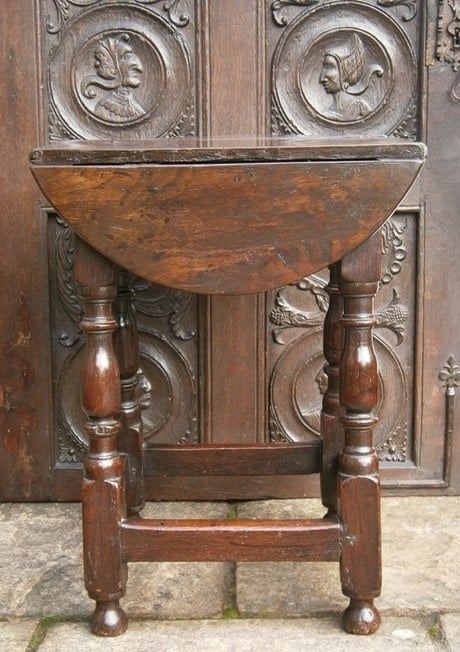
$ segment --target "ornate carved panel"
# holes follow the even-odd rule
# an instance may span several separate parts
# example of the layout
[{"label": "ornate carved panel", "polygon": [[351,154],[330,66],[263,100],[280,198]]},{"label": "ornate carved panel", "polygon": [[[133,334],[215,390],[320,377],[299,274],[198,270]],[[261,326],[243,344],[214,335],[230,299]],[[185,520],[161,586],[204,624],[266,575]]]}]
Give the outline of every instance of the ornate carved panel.
[{"label": "ornate carved panel", "polygon": [[[418,218],[415,214],[402,212],[394,215],[383,228],[384,268],[376,306],[378,324],[375,337],[375,345],[380,367],[380,400],[377,410],[380,420],[375,441],[381,461],[395,464],[412,461],[416,433],[414,429],[414,407],[412,399],[415,377],[415,336],[416,310],[417,232]],[[320,415],[323,394],[326,388],[327,378],[323,370],[324,360],[322,353],[322,326],[327,309],[329,297],[325,291],[328,273],[324,272],[283,288],[272,294],[270,301],[268,342],[270,375],[270,439],[275,440],[302,441],[319,437]]]},{"label": "ornate carved panel", "polygon": [[[384,134],[400,138],[415,139],[423,134],[422,88],[419,55],[423,13],[417,0],[282,0],[270,3],[271,109],[271,131],[276,134],[303,134],[317,136]],[[380,363],[380,402],[377,409],[380,419],[375,441],[383,466],[395,467],[414,462],[418,435],[417,416],[412,397],[416,379],[417,240],[418,216],[412,213],[399,212],[384,226],[383,233],[386,264],[377,306],[379,323],[374,342]],[[267,325],[270,424],[269,437],[273,440],[302,440],[319,436],[320,412],[327,379],[323,371],[322,326],[329,298],[325,290],[328,274],[323,272],[291,286],[282,288],[270,297]]]},{"label": "ornate carved panel", "polygon": [[[44,82],[47,140],[76,139],[149,139],[162,136],[179,137],[196,133],[197,46],[195,3],[188,0],[129,0],[117,2],[110,0],[44,0],[41,7],[42,29],[41,33],[45,78]],[[144,407],[145,440],[173,443],[196,440],[197,435],[197,381],[196,297],[148,284],[133,278],[140,329],[141,367],[139,371],[139,399]],[[78,326],[81,312],[73,279],[73,233],[56,215],[51,215],[49,234],[52,299],[52,360],[54,385],[55,457],[58,465],[74,464],[80,461],[87,443],[75,378],[79,375],[82,339]]]},{"label": "ornate carved panel", "polygon": [[416,24],[417,7],[415,2],[391,0],[378,0],[374,2],[311,0],[283,0],[271,3],[272,21],[271,37],[272,49],[272,133],[295,133],[317,135],[352,134],[391,134],[405,138],[415,138],[417,131],[417,105],[416,89],[418,79],[416,58],[417,44],[412,23]]},{"label": "ornate carved panel", "polygon": [[[40,216],[38,191],[28,169],[27,153],[39,143],[67,138],[141,138],[154,136],[285,133],[354,134],[381,132],[428,141],[428,162],[407,204],[423,206],[423,214],[398,212],[396,227],[385,233],[388,264],[379,298],[380,322],[377,345],[383,364],[380,383],[386,401],[395,393],[395,410],[379,405],[386,427],[377,435],[385,485],[393,491],[460,493],[459,335],[458,228],[459,187],[455,165],[459,158],[458,119],[460,88],[459,0],[34,0],[0,1],[4,56],[0,105],[5,124],[6,165],[3,170],[1,236],[6,293],[0,328],[4,364],[0,366],[0,414],[6,430],[0,460],[1,495],[4,500],[79,500],[79,472],[73,473],[86,441],[80,427],[76,372],[82,338],[77,326],[80,310],[73,283],[73,244],[71,232],[53,216]],[[198,416],[205,441],[247,440],[257,431],[256,439],[315,437],[323,384],[320,329],[326,305],[325,274],[320,274],[266,297],[217,298],[202,303],[197,321],[195,299],[137,283],[137,308],[142,327],[142,384],[149,441],[195,439]],[[161,489],[167,496],[226,497],[237,487],[238,495],[311,495],[316,487],[277,477],[276,486],[261,478],[207,478],[166,480]],[[320,82],[327,54],[348,85],[338,97],[326,76]],[[406,56],[412,61],[408,82],[397,100],[398,75],[407,68]],[[166,107],[164,100],[175,88],[179,94]],[[157,497],[159,483],[156,477],[148,489]],[[43,250],[48,236],[50,265]],[[417,298],[415,276],[420,280]]]},{"label": "ornate carved panel", "polygon": [[175,0],[161,3],[157,0],[134,0],[114,3],[101,0],[45,0],[44,5],[44,58],[46,62],[46,84],[48,115],[48,138],[52,140],[67,138],[100,139],[151,138],[162,136],[188,135],[195,133],[195,21],[187,0]]},{"label": "ornate carved panel", "polygon": [[[140,361],[138,395],[143,411],[145,442],[179,443],[197,441],[197,347],[196,340],[197,296],[159,286],[154,286],[138,278],[131,278],[140,331]],[[83,429],[84,416],[81,410],[78,383],[83,343],[83,336],[78,327],[81,311],[73,278],[74,237],[70,228],[56,215],[51,214],[49,222],[50,270],[52,293],[51,319],[53,339],[52,356],[54,387],[55,454],[57,464],[66,466],[81,462],[87,443],[87,436]]]},{"label": "ornate carved panel", "polygon": [[[440,61],[448,63],[451,65],[454,72],[458,72],[460,65],[460,0],[438,0],[438,22],[436,52],[436,58]],[[455,101],[460,101],[460,80],[458,74],[456,80],[451,88],[451,98]]]}]

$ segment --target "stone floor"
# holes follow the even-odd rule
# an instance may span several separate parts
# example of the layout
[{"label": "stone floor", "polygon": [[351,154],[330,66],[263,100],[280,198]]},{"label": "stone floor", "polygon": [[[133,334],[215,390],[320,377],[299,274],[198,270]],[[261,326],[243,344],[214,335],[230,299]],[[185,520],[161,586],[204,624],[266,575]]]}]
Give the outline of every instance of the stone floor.
[{"label": "stone floor", "polygon": [[[103,640],[90,635],[87,623],[92,606],[83,589],[81,560],[80,506],[75,504],[5,504],[0,506],[0,652],[62,652],[102,650],[138,652],[213,651],[257,652],[270,648],[272,652],[299,650],[367,650],[460,650],[460,497],[384,498],[383,503],[384,586],[378,605],[383,617],[382,629],[371,637],[350,637],[340,630],[340,614],[346,603],[340,592],[337,564],[323,563],[172,563],[130,564],[128,592],[122,603],[131,616],[130,628],[123,637]],[[273,517],[321,516],[323,512],[317,500],[241,502],[237,507],[238,517],[264,516]],[[224,503],[165,503],[147,505],[146,515],[177,518],[198,517],[234,518],[235,506]]]}]

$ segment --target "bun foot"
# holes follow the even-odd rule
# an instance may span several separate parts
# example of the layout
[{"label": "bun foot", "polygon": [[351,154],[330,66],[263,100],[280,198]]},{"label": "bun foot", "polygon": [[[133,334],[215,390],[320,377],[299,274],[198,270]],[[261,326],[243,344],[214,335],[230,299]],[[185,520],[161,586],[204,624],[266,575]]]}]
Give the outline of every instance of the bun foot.
[{"label": "bun foot", "polygon": [[121,635],[127,630],[128,624],[128,617],[124,611],[120,606],[118,600],[112,601],[96,602],[96,606],[90,621],[90,628],[93,633],[99,636],[103,636],[108,637]]},{"label": "bun foot", "polygon": [[372,600],[361,600],[351,599],[350,603],[343,616],[343,626],[345,631],[351,634],[362,635],[366,635],[374,633],[379,627],[381,623],[381,618],[379,613]]}]

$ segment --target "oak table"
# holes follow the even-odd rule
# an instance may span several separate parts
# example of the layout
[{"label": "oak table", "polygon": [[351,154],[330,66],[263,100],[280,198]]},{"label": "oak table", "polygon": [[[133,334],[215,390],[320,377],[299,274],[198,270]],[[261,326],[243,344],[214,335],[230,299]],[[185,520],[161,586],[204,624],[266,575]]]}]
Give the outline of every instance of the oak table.
[{"label": "oak table", "polygon": [[[394,211],[414,182],[426,156],[423,144],[380,139],[247,138],[241,139],[185,139],[111,142],[69,141],[33,151],[30,168],[48,201],[78,234],[75,268],[84,314],[81,325],[86,337],[81,386],[89,445],[84,467],[83,496],[84,557],[86,586],[96,605],[91,622],[92,632],[110,637],[126,631],[128,619],[118,602],[125,592],[127,561],[270,560],[337,561],[340,565],[342,590],[351,600],[343,618],[346,631],[363,635],[377,630],[381,619],[373,601],[381,591],[379,463],[373,446],[373,430],[378,418],[372,413],[378,401],[378,369],[371,336],[374,325],[373,300],[381,279],[381,245],[379,228]],[[328,380],[321,417],[322,443],[187,445],[179,453],[188,475],[206,473],[242,475],[320,473],[325,518],[313,520],[162,520],[142,518],[143,494],[142,420],[136,398],[139,358],[135,320],[126,286],[117,297],[117,276],[120,268],[153,282],[198,293],[237,294],[260,292],[285,285],[326,267],[330,268],[330,303],[324,327],[325,370]],[[159,445],[154,458],[160,468],[172,451]]]}]

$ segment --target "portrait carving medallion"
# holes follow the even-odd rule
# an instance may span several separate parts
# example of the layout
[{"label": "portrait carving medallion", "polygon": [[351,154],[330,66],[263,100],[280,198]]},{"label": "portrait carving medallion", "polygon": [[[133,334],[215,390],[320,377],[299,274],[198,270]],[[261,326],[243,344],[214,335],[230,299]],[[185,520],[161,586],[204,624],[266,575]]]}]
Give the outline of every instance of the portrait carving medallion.
[{"label": "portrait carving medallion", "polygon": [[51,52],[49,67],[49,92],[52,108],[71,137],[94,139],[153,138],[170,134],[190,110],[192,87],[192,75],[191,58],[179,30],[159,14],[147,8],[127,3],[91,8],[79,13],[65,25],[60,34],[60,40]]},{"label": "portrait carving medallion", "polygon": [[[320,427],[322,400],[327,387],[327,378],[324,372],[324,359],[321,351],[322,343],[322,331],[315,329],[295,339],[287,345],[276,364],[270,380],[270,409],[273,431],[283,434],[280,438],[292,441],[303,441],[320,437]],[[399,361],[391,347],[380,336],[374,336],[374,343],[380,363],[379,378],[379,402],[375,409],[379,417],[379,423],[374,434],[374,444],[379,447],[390,434],[394,432],[404,419],[407,397],[407,388],[403,370]],[[385,397],[392,396],[391,402]]]},{"label": "portrait carving medallion", "polygon": [[276,48],[272,64],[273,110],[288,131],[313,135],[354,134],[388,134],[393,132],[408,113],[416,86],[415,57],[406,35],[394,19],[379,9],[362,3],[339,1],[313,7],[300,15],[285,31]]},{"label": "portrait carving medallion", "polygon": [[95,36],[78,54],[74,71],[74,91],[84,109],[92,116],[108,124],[129,124],[143,118],[154,109],[160,94],[164,91],[165,73],[161,58],[150,43],[139,34],[123,32]]},{"label": "portrait carving medallion", "polygon": [[[384,77],[384,69],[386,68],[387,76],[391,76],[391,65],[387,60],[385,68],[372,57],[372,48],[366,48],[363,39],[354,31],[349,38],[346,32],[342,43],[335,37],[329,47],[325,46],[319,78],[319,82],[331,99],[330,105],[326,108],[322,102],[317,102],[317,110],[320,115],[334,122],[351,122],[364,119],[380,107],[385,97],[385,79],[383,85],[378,79]],[[307,89],[301,84],[306,103],[309,99],[306,94]],[[307,75],[303,77],[308,79]]]}]

